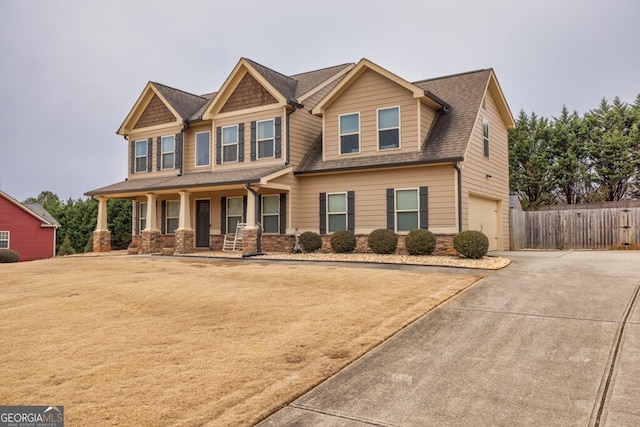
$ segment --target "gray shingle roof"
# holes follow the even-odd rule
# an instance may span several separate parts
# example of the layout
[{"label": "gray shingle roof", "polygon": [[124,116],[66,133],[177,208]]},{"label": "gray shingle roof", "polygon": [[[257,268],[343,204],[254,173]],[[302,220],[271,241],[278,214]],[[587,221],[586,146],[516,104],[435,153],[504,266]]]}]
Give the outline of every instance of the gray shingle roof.
[{"label": "gray shingle roof", "polygon": [[193,173],[180,176],[170,176],[127,180],[111,185],[86,192],[85,195],[90,196],[116,194],[124,194],[145,191],[152,191],[187,188],[198,187],[210,187],[222,185],[241,184],[249,182],[257,182],[264,177],[289,167],[285,165],[279,165],[254,168],[240,169],[225,171],[207,172]]},{"label": "gray shingle roof", "polygon": [[318,137],[301,163],[295,173],[299,174],[396,166],[458,161],[463,159],[488,82],[492,70],[488,69],[416,82],[413,84],[432,93],[449,105],[448,109],[437,113],[434,123],[421,151],[370,156],[351,156],[334,160],[322,161],[322,137]]},{"label": "gray shingle roof", "polygon": [[196,95],[155,82],[152,83],[162,95],[171,105],[181,117],[183,120],[191,118],[196,112],[209,102],[209,99],[205,97]]},{"label": "gray shingle roof", "polygon": [[45,210],[43,206],[37,203],[22,203],[22,205],[34,213],[38,216],[43,219],[50,225],[59,227],[60,225],[58,221],[47,211]]}]

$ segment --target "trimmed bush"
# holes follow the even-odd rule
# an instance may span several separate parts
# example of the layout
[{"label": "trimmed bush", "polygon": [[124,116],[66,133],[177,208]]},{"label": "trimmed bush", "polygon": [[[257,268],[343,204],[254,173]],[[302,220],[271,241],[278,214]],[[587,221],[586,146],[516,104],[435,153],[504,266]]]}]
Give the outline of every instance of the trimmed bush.
[{"label": "trimmed bush", "polygon": [[367,245],[375,254],[392,254],[396,251],[398,240],[398,236],[392,231],[388,229],[376,229],[370,233],[367,239]]},{"label": "trimmed bush", "polygon": [[9,249],[0,249],[0,263],[14,263],[19,261],[19,253],[13,250]]},{"label": "trimmed bush", "polygon": [[405,238],[405,248],[410,255],[428,255],[432,254],[436,246],[436,240],[434,234],[425,229],[414,229],[409,232]]},{"label": "trimmed bush", "polygon": [[354,251],[356,246],[356,240],[355,235],[351,232],[347,230],[339,230],[332,234],[330,241],[330,245],[334,253],[350,253]]},{"label": "trimmed bush", "polygon": [[479,259],[483,257],[487,254],[489,246],[488,238],[482,232],[473,230],[467,230],[461,232],[454,236],[453,241],[453,247],[459,254],[465,257],[475,259]]},{"label": "trimmed bush", "polygon": [[322,247],[322,240],[320,235],[311,231],[307,231],[300,234],[299,239],[300,246],[302,247],[303,251],[308,253],[316,251]]}]

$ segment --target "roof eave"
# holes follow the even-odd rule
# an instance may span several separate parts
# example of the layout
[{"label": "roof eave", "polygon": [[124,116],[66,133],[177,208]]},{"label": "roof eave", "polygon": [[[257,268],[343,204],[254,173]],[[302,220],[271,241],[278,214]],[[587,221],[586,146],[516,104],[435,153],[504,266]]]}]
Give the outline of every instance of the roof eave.
[{"label": "roof eave", "polygon": [[455,157],[441,158],[435,159],[423,160],[407,161],[401,162],[380,164],[361,166],[351,166],[328,168],[317,170],[309,170],[295,171],[293,175],[307,175],[344,172],[355,171],[361,171],[375,169],[386,169],[393,168],[410,167],[424,165],[446,164],[463,161],[465,157],[461,156],[457,156]]}]

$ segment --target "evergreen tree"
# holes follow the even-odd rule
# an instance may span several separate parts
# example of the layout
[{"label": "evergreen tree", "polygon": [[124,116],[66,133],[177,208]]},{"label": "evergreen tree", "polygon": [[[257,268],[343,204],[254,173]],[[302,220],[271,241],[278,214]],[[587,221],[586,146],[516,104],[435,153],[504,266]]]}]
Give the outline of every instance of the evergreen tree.
[{"label": "evergreen tree", "polygon": [[126,249],[131,242],[132,228],[132,202],[127,200],[110,199],[107,203],[107,208],[108,212],[107,216],[108,220],[108,228],[111,232],[111,243],[112,249]]}]

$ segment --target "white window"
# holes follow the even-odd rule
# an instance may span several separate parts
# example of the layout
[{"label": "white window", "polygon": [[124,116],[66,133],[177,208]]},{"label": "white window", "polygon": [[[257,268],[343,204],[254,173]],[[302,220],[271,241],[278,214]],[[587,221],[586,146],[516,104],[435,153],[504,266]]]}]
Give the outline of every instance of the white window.
[{"label": "white window", "polygon": [[395,204],[396,226],[396,231],[401,232],[407,232],[419,227],[419,206],[418,189],[404,189],[395,191]]},{"label": "white window", "polygon": [[196,166],[210,166],[210,132],[202,132],[200,133],[196,133]]},{"label": "white window", "polygon": [[171,169],[175,168],[175,134],[170,136],[163,136],[161,139],[161,155],[162,169]]},{"label": "white window", "polygon": [[140,203],[139,218],[139,230],[141,231],[146,229],[147,221],[147,203]]},{"label": "white window", "polygon": [[273,195],[271,196],[262,196],[262,225],[264,233],[271,233],[275,234],[279,233],[280,203],[280,195]]},{"label": "white window", "polygon": [[9,231],[0,231],[0,249],[8,249],[9,247]]},{"label": "white window", "polygon": [[399,107],[381,109],[377,110],[378,136],[378,146],[379,150],[394,149],[400,148],[400,129],[399,125],[400,121],[400,111]]},{"label": "white window", "polygon": [[327,194],[327,229],[329,233],[341,230],[347,230],[347,193],[335,193],[333,194]]},{"label": "white window", "polygon": [[135,172],[140,172],[147,171],[148,144],[147,140],[140,140],[135,142]]},{"label": "white window", "polygon": [[484,118],[483,123],[483,146],[484,156],[489,157],[489,120]]},{"label": "white window", "polygon": [[258,158],[274,158],[274,120],[267,120],[265,121],[261,121],[257,123],[257,136],[258,154]]},{"label": "white window", "polygon": [[353,114],[341,115],[339,118],[340,148],[340,154],[359,153],[360,151],[359,137],[360,129],[359,123],[360,113],[351,113]]},{"label": "white window", "polygon": [[223,162],[238,162],[238,125],[226,127],[222,127],[222,151],[223,149],[222,158]]},{"label": "white window", "polygon": [[179,224],[180,201],[166,201],[166,207],[165,234],[174,234]]},{"label": "white window", "polygon": [[242,222],[243,216],[243,197],[234,197],[232,198],[227,198],[227,219],[226,217],[227,225],[227,233],[235,233],[238,223]]}]

